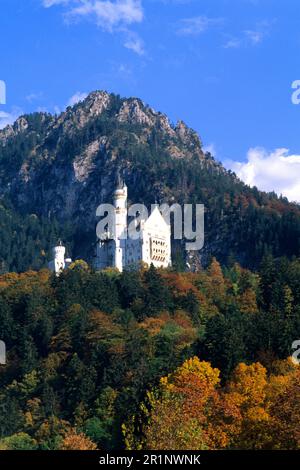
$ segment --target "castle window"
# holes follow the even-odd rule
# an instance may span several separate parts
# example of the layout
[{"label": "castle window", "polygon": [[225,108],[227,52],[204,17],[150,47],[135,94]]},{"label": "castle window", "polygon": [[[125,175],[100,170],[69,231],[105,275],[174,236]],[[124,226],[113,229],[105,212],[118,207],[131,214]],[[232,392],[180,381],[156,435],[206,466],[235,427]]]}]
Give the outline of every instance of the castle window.
[{"label": "castle window", "polygon": [[165,263],[168,259],[167,255],[168,249],[167,245],[166,240],[156,237],[151,237],[150,242],[150,257],[153,261],[157,261]]}]

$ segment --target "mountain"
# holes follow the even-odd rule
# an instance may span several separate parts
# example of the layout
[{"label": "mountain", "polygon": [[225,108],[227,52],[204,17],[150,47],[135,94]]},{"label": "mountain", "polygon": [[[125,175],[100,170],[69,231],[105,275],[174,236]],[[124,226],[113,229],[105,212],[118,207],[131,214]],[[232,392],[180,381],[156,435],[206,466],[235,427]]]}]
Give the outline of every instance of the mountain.
[{"label": "mountain", "polygon": [[[206,208],[206,240],[204,249],[200,253],[190,254],[189,261],[193,267],[207,263],[212,254],[225,264],[235,259],[247,267],[256,267],[264,254],[270,253],[276,256],[300,256],[300,207],[273,193],[267,194],[246,186],[232,172],[228,171],[208,153],[204,152],[199,136],[181,120],[174,126],[165,115],[152,109],[137,98],[126,99],[103,91],[95,91],[84,100],[59,115],[36,113],[20,117],[14,124],[0,131],[0,259],[2,272],[9,270],[21,271],[30,268],[37,269],[44,266],[49,256],[51,245],[61,237],[66,243],[71,256],[91,260],[95,241],[96,207],[102,202],[110,202],[116,175],[119,168],[125,176],[131,202],[144,202],[147,206],[154,202],[203,203]],[[181,269],[185,264],[184,253],[179,244],[174,249],[174,262]]]}]

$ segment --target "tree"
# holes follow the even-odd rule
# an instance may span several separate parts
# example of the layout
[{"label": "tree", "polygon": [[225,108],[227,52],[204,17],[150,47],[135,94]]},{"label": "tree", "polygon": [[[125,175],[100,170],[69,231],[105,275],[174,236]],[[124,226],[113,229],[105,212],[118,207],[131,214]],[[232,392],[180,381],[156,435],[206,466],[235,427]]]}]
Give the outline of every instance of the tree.
[{"label": "tree", "polygon": [[206,450],[208,447],[200,423],[194,418],[183,413],[182,407],[184,402],[181,396],[174,394],[165,392],[162,398],[154,400],[154,395],[151,397],[152,407],[148,423],[143,429],[144,440],[145,439],[143,448],[151,450],[190,450],[194,449],[201,450]]},{"label": "tree", "polygon": [[144,272],[144,279],[145,292],[144,296],[145,310],[143,313],[143,317],[146,313],[147,316],[155,316],[160,312],[164,310],[168,310],[172,305],[172,301],[170,293],[168,287],[164,282],[162,277],[152,264],[151,264],[150,268]]},{"label": "tree", "polygon": [[83,426],[84,433],[94,442],[97,443],[98,447],[102,449],[112,449],[117,438],[118,428],[117,430],[116,415],[116,403],[118,392],[110,387],[106,387],[102,391],[98,398],[96,400],[93,406],[93,410],[94,416],[86,420]]},{"label": "tree", "polygon": [[[218,369],[213,369],[210,364],[204,361],[200,361],[196,356],[186,361],[171,374],[161,379],[159,388],[148,393],[146,402],[141,404],[141,417],[134,417],[132,421],[123,427],[127,448],[141,448],[161,450],[167,450],[171,448],[175,450],[186,449],[213,449],[226,447],[228,438],[225,420],[229,421],[233,420],[236,412],[234,408],[230,409],[223,405],[217,388],[220,382]],[[134,437],[134,426],[139,427],[140,422],[140,428],[138,434],[143,436],[142,440]]]},{"label": "tree", "polygon": [[271,414],[274,419],[273,434],[274,443],[273,444],[273,448],[282,449],[289,449],[300,450],[300,405],[299,401],[300,379],[300,372],[298,369],[297,372],[291,376],[291,379],[284,388],[271,402],[270,410]]},{"label": "tree", "polygon": [[272,420],[268,410],[267,401],[267,371],[261,364],[257,363],[247,365],[241,362],[236,368],[227,387],[227,399],[229,399],[239,407],[241,415],[240,427],[231,438],[231,446],[238,449],[261,449],[268,448],[272,441],[272,437],[270,431],[272,424]]},{"label": "tree", "polygon": [[210,265],[207,272],[208,276],[210,280],[210,284],[209,288],[214,300],[219,303],[223,304],[226,288],[225,281],[220,263],[213,257]]},{"label": "tree", "polygon": [[24,451],[29,450],[36,450],[38,447],[37,441],[27,434],[23,432],[21,432],[5,438],[4,438],[0,440],[0,450],[20,450]]},{"label": "tree", "polygon": [[87,437],[83,433],[79,433],[75,430],[71,428],[65,435],[59,447],[59,450],[96,450],[97,448],[96,444],[94,443]]},{"label": "tree", "polygon": [[254,314],[258,313],[258,311],[257,300],[255,291],[252,289],[246,289],[244,292],[239,295],[238,300],[238,306],[241,312],[247,314]]},{"label": "tree", "polygon": [[206,327],[205,335],[199,345],[199,354],[204,357],[221,370],[224,378],[227,379],[238,363],[244,360],[247,354],[245,340],[249,320],[246,316],[237,311],[235,307],[229,307],[225,315],[218,314],[208,320]]}]

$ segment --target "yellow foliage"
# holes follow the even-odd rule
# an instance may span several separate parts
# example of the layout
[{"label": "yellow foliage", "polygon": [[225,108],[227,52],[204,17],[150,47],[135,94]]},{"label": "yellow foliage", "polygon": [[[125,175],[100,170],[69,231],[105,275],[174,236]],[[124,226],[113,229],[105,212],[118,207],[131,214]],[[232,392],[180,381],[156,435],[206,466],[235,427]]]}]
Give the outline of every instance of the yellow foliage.
[{"label": "yellow foliage", "polygon": [[81,433],[77,433],[77,431],[73,429],[70,429],[65,435],[65,436],[59,448],[59,450],[97,450],[97,445],[88,438],[85,434]]}]

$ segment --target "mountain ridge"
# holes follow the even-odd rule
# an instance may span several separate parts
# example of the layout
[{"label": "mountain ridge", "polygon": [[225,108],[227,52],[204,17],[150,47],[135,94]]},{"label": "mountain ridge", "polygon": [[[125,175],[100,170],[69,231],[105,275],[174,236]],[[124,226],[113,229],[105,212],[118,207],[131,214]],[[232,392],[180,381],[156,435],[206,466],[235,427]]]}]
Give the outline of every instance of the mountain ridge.
[{"label": "mountain ridge", "polygon": [[[131,202],[144,202],[149,205],[155,201],[171,203],[204,203],[206,207],[207,242],[203,251],[195,256],[195,266],[201,263],[206,264],[211,255],[217,255],[224,263],[231,252],[238,261],[250,266],[253,247],[246,246],[252,236],[261,238],[259,253],[254,253],[253,266],[257,264],[265,252],[274,250],[274,255],[299,255],[300,207],[272,194],[267,194],[248,187],[203,149],[200,137],[182,121],[172,124],[166,115],[156,111],[138,98],[125,98],[102,91],[96,91],[91,93],[82,101],[58,115],[39,113],[21,116],[14,124],[0,131],[0,199],[7,201],[17,213],[27,215],[33,214],[39,219],[48,220],[50,225],[56,221],[61,232],[74,256],[82,256],[89,260],[92,258],[91,246],[95,240],[95,213],[97,205],[111,200],[116,171],[121,168],[129,188],[129,198]],[[42,241],[43,250],[48,254],[53,239]],[[284,249],[284,230],[291,241],[291,249]],[[263,223],[263,234],[259,234],[252,228]],[[251,216],[256,220],[253,227],[248,227]],[[270,234],[270,230],[279,231],[278,236]],[[0,242],[0,257],[5,258],[2,254]],[[41,259],[37,266],[46,262]]]}]

